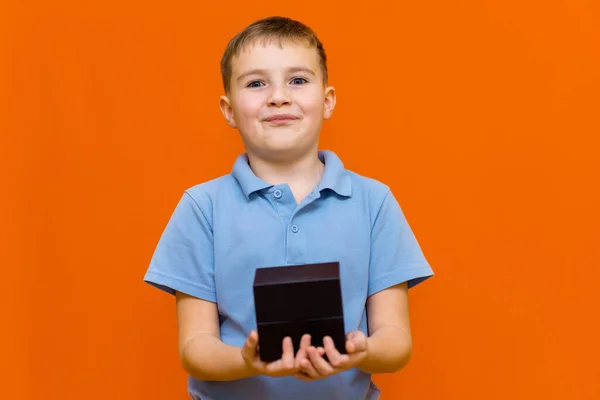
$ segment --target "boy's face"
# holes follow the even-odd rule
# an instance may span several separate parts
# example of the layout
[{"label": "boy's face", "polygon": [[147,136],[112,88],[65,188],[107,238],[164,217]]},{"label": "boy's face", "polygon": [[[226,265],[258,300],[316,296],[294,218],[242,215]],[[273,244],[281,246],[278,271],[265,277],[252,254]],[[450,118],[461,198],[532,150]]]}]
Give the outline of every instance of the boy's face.
[{"label": "boy's face", "polygon": [[277,41],[263,45],[260,41],[247,47],[232,60],[232,74],[228,96],[221,97],[220,107],[229,125],[234,128],[238,128],[247,151],[264,159],[284,159],[300,155],[317,148],[322,121],[330,117],[335,106],[335,93],[333,88],[324,86],[317,49],[299,43],[283,42],[281,47]]}]

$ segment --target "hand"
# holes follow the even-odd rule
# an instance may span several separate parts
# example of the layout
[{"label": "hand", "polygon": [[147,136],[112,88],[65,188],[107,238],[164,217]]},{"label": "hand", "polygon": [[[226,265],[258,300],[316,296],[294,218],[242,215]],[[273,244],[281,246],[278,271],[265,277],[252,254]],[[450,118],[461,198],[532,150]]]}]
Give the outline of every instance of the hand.
[{"label": "hand", "polygon": [[[295,364],[295,371],[294,376],[299,379],[305,381],[310,381],[314,380],[304,371],[302,370],[301,365],[306,362],[311,363],[308,355],[307,350],[310,346],[311,342],[311,336],[308,334],[304,334],[301,339],[300,346],[298,351],[296,355]],[[317,353],[322,356],[325,354],[325,350],[322,346],[317,348]]]},{"label": "hand", "polygon": [[290,337],[285,337],[282,343],[282,358],[276,361],[270,362],[265,362],[261,360],[257,350],[258,344],[258,333],[252,330],[241,348],[241,354],[247,366],[252,370],[258,374],[274,377],[280,377],[292,375],[297,371],[295,364],[293,343]]},{"label": "hand", "polygon": [[368,343],[366,335],[361,331],[352,331],[347,335],[346,346],[347,354],[340,354],[336,348],[332,339],[328,336],[323,338],[324,348],[324,352],[327,356],[329,361],[326,361],[322,356],[322,352],[313,346],[309,346],[306,350],[308,357],[299,361],[300,370],[293,375],[304,381],[309,381],[323,379],[327,377],[355,367],[367,357]]}]

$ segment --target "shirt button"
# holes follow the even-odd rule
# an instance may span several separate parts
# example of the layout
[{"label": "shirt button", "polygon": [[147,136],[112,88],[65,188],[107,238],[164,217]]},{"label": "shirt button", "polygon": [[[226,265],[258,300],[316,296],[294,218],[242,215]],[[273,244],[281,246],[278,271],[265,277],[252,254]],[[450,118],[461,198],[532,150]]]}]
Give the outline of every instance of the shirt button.
[{"label": "shirt button", "polygon": [[276,199],[280,199],[282,196],[282,191],[278,189],[274,191],[274,196]]},{"label": "shirt button", "polygon": [[299,230],[298,226],[296,225],[292,225],[291,229],[293,233],[297,233]]}]

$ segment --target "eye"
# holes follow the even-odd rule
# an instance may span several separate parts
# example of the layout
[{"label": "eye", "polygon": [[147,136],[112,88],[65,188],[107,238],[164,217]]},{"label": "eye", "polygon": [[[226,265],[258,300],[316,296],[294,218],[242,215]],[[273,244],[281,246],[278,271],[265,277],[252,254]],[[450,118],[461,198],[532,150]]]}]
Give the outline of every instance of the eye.
[{"label": "eye", "polygon": [[252,81],[246,86],[252,88],[261,87],[259,86],[263,85],[263,82],[259,81]]},{"label": "eye", "polygon": [[290,82],[295,85],[301,85],[308,82],[305,78],[299,77],[295,78]]}]

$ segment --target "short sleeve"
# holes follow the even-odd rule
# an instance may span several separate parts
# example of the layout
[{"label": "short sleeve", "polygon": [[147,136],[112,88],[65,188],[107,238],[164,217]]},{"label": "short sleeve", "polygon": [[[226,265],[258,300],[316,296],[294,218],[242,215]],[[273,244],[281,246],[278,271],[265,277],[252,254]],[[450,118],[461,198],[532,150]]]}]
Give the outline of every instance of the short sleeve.
[{"label": "short sleeve", "polygon": [[433,275],[433,271],[429,265],[398,203],[392,193],[388,191],[384,197],[372,227],[371,236],[371,251],[369,275],[369,287],[368,296],[400,283],[407,282],[410,289]]},{"label": "short sleeve", "polygon": [[177,291],[212,302],[216,302],[214,278],[213,233],[210,222],[198,204],[186,191],[177,205],[160,238],[144,278],[145,282],[172,295]]}]

